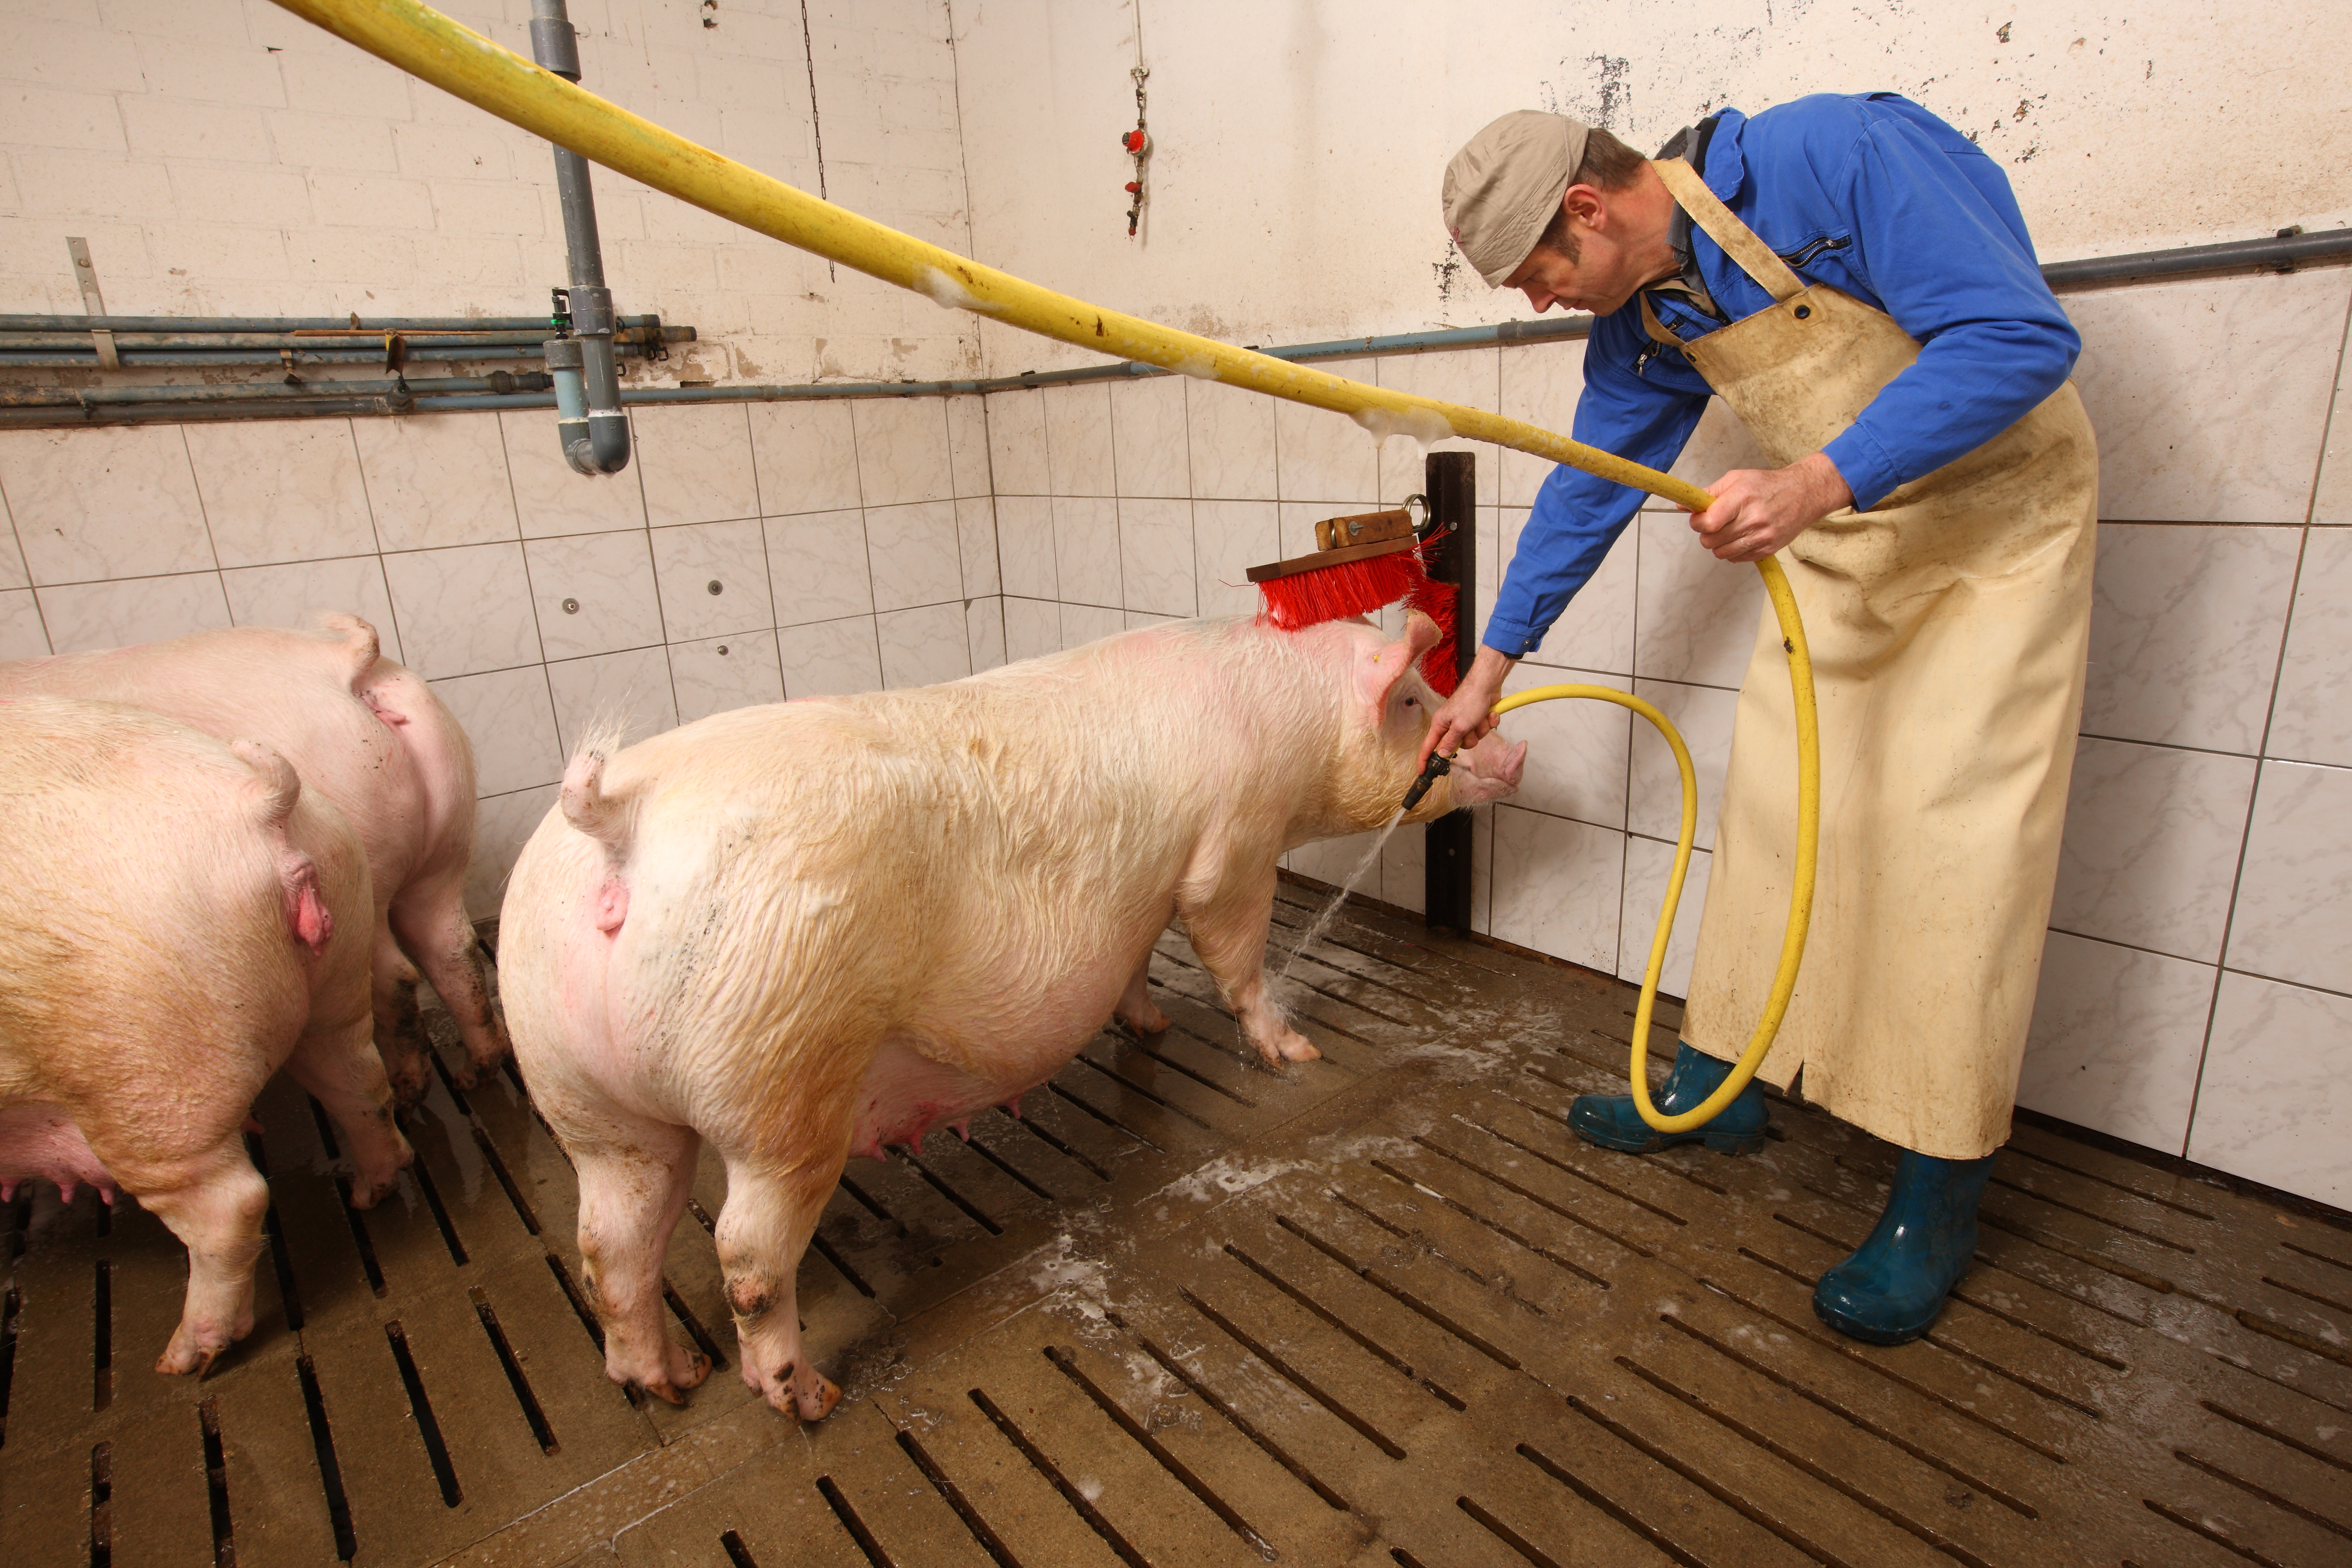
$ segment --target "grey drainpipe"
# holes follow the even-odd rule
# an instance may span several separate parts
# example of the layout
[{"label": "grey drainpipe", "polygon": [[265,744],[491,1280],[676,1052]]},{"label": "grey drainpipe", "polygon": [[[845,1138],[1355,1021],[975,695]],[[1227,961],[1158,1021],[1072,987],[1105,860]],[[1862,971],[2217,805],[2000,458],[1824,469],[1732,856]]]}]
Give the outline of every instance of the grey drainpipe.
[{"label": "grey drainpipe", "polygon": [[[569,260],[569,310],[572,335],[546,343],[545,362],[556,383],[560,441],[569,465],[584,475],[617,473],[626,466],[630,452],[628,424],[621,409],[613,337],[614,324],[610,290],[606,289],[587,160],[569,149],[557,145],[553,151]],[[535,62],[553,74],[576,83],[581,78],[576,39],[563,0],[532,0],[531,39]]]}]

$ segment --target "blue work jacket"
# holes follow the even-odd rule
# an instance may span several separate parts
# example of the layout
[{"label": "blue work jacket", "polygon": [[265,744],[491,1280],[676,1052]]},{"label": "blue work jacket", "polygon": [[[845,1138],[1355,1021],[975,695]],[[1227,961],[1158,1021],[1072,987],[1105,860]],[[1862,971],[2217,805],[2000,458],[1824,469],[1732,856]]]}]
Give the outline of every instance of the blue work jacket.
[{"label": "blue work jacket", "polygon": [[[1829,285],[1886,313],[1923,347],[1918,360],[1879,394],[1856,422],[1824,448],[1863,509],[2002,432],[2064,383],[2081,340],[2041,276],[2024,220],[2000,167],[1951,127],[1898,94],[1812,95],[1749,117],[1724,110],[1704,153],[1704,183],[1806,281]],[[1510,657],[1530,654],[1641,506],[1643,494],[1562,465],[1541,486],[1481,640]],[[1576,440],[1664,470],[1677,458],[1705,410],[1710,388],[1679,351],[1655,349],[1642,324],[1638,299],[1592,324],[1572,431]],[[1771,297],[1702,232],[1691,235],[1692,260],[1726,321],[1767,309]],[[1661,323],[1685,340],[1723,325],[1683,292],[1650,294]]]}]

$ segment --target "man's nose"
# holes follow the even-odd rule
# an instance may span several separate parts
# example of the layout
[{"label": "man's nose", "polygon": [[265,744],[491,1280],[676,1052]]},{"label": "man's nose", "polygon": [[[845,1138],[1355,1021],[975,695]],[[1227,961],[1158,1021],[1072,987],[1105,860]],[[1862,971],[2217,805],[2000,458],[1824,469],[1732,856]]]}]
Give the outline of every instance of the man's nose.
[{"label": "man's nose", "polygon": [[1539,285],[1528,284],[1521,287],[1534,310],[1540,315],[1556,300],[1556,297]]}]

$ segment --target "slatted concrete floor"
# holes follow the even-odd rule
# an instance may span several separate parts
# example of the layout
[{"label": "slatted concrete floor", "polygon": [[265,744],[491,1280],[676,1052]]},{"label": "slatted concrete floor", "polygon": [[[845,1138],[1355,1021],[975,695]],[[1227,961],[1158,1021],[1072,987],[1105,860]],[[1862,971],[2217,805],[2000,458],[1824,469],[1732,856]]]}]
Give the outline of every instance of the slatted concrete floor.
[{"label": "slatted concrete floor", "polygon": [[[464,1096],[444,1077],[410,1130],[421,1161],[399,1200],[353,1216],[334,1184],[332,1134],[282,1085],[259,1108],[274,1201],[256,1333],[201,1384],[152,1373],[181,1301],[183,1254],[150,1216],[22,1194],[5,1218],[13,1265],[0,1333],[0,1562],[14,1564],[532,1563],[1183,1565],[1260,1561],[1505,1568],[1534,1564],[2312,1564],[2352,1563],[2352,1231],[2025,1127],[1995,1168],[1979,1264],[1929,1341],[1889,1352],[1843,1342],[1811,1318],[1809,1282],[1868,1231],[1890,1152],[1792,1103],[1761,1156],[1617,1157],[1578,1143],[1560,1119],[1575,1092],[1621,1084],[1632,992],[1352,908],[1284,987],[1325,1060],[1280,1077],[1243,1061],[1205,976],[1173,934],[1153,967],[1174,1030],[1144,1043],[1105,1034],[1013,1119],[848,1172],[800,1277],[811,1345],[848,1390],[834,1417],[803,1432],[741,1387],[707,1227],[724,1194],[709,1171],[668,1258],[675,1325],[723,1365],[687,1410],[639,1405],[603,1378],[594,1330],[577,1309],[570,1172],[511,1078]],[[1310,893],[1286,886],[1279,945],[1312,916]]]}]

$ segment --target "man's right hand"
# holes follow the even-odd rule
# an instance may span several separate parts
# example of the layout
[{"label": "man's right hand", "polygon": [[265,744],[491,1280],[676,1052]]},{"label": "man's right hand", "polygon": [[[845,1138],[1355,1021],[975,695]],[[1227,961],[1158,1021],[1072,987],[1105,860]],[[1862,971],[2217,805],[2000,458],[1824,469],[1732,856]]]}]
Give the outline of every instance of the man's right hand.
[{"label": "man's right hand", "polygon": [[1504,681],[1517,660],[1482,645],[1469,671],[1463,676],[1454,693],[1436,710],[1416,763],[1424,765],[1432,751],[1451,757],[1460,749],[1478,742],[1496,727],[1493,708],[1501,697]]}]

